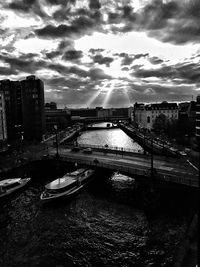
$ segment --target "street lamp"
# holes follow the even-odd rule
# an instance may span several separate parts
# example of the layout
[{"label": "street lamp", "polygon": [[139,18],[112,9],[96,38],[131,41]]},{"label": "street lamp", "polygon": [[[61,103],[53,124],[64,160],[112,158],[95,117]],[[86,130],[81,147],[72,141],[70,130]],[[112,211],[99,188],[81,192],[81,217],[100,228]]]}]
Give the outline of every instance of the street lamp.
[{"label": "street lamp", "polygon": [[151,137],[151,178],[153,178],[153,140]]},{"label": "street lamp", "polygon": [[57,125],[54,125],[54,129],[56,130],[56,158],[60,157],[59,156],[58,149],[58,138]]},{"label": "street lamp", "polygon": [[20,128],[23,126],[20,124],[16,125],[18,124],[14,125],[15,129],[16,129],[17,139],[18,147],[19,147],[21,142],[19,141],[22,141],[24,139],[23,134],[24,133]]}]

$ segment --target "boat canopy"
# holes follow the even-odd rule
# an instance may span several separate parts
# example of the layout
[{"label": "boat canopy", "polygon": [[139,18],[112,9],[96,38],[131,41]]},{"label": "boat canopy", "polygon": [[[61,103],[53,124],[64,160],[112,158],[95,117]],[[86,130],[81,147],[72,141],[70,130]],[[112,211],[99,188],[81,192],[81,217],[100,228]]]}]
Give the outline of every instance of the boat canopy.
[{"label": "boat canopy", "polygon": [[46,185],[45,188],[51,190],[60,189],[68,186],[71,185],[71,184],[76,182],[77,181],[73,180],[68,177],[69,178],[60,178],[53,181]]},{"label": "boat canopy", "polygon": [[83,173],[88,169],[85,168],[81,168],[77,170],[68,174],[70,177],[77,177]]},{"label": "boat canopy", "polygon": [[86,168],[80,168],[73,172],[65,174],[62,178],[59,178],[51,182],[45,186],[46,189],[51,190],[60,189],[68,186],[72,184],[73,183],[77,182],[79,177],[80,176],[88,169]]},{"label": "boat canopy", "polygon": [[21,178],[16,178],[12,179],[7,179],[0,181],[0,187],[5,187],[12,184],[20,182]]}]

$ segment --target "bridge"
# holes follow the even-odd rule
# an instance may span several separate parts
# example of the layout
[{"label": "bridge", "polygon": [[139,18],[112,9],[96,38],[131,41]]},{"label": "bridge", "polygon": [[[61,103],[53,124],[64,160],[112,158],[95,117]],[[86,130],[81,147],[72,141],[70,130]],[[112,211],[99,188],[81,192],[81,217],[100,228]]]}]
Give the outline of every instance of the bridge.
[{"label": "bridge", "polygon": [[111,122],[128,121],[129,119],[129,117],[119,116],[109,116],[107,117],[75,117],[73,118],[72,116],[72,121],[79,122],[89,123],[96,122]]},{"label": "bridge", "polygon": [[[190,165],[187,161],[178,159],[176,160],[158,156],[154,157],[153,168],[152,167],[151,158],[149,155],[145,155],[134,152],[128,155],[120,154],[115,151],[115,154],[113,153],[97,150],[90,151],[85,149],[81,149],[74,151],[68,147],[69,148],[59,148],[59,158],[64,161],[69,162],[77,163],[89,166],[109,169],[114,171],[118,171],[126,175],[133,177],[139,181],[147,183],[152,182],[152,179],[157,182],[166,183],[170,183],[176,185],[181,185],[188,186],[194,188],[198,188],[199,181],[198,178],[198,171]],[[55,157],[56,149],[50,149],[49,152],[50,157]]]},{"label": "bridge", "polygon": [[89,124],[90,125],[85,126],[84,129],[85,130],[105,130],[106,129],[107,130],[112,129],[119,128],[117,125],[113,124],[110,126],[93,126]]}]

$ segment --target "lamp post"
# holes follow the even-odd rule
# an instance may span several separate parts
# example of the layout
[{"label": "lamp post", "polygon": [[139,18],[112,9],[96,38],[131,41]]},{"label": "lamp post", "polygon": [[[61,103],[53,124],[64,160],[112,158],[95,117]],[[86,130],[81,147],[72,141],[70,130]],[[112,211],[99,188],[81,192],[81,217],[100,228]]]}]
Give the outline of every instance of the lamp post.
[{"label": "lamp post", "polygon": [[14,125],[15,129],[16,129],[17,141],[18,145],[18,149],[19,149],[21,142],[22,139],[23,141],[22,137],[23,139],[23,135],[24,131],[23,133],[20,128],[21,128],[22,125],[20,124],[16,125],[18,124]]},{"label": "lamp post", "polygon": [[153,178],[153,140],[151,137],[151,178]]},{"label": "lamp post", "polygon": [[59,156],[58,149],[58,138],[57,125],[54,125],[54,129],[56,130],[56,158],[60,157]]}]

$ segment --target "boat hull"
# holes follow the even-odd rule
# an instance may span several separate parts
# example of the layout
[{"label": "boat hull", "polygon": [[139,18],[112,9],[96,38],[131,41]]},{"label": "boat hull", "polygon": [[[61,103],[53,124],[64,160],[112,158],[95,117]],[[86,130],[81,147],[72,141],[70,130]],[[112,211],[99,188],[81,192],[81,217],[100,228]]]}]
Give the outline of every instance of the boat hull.
[{"label": "boat hull", "polygon": [[87,176],[87,181],[84,182],[84,184],[80,184],[80,186],[78,186],[69,191],[64,192],[59,194],[57,194],[47,197],[45,197],[45,191],[40,195],[40,199],[42,203],[49,203],[49,202],[62,200],[64,199],[69,200],[74,196],[80,192],[86,185],[92,181],[94,177],[94,173],[90,173],[92,174],[88,177]]},{"label": "boat hull", "polygon": [[0,194],[0,201],[1,201],[10,197],[13,196],[13,195],[21,190],[30,182],[31,178],[24,178],[22,182],[20,183],[22,184],[20,184],[14,188],[13,188],[2,194]]}]

